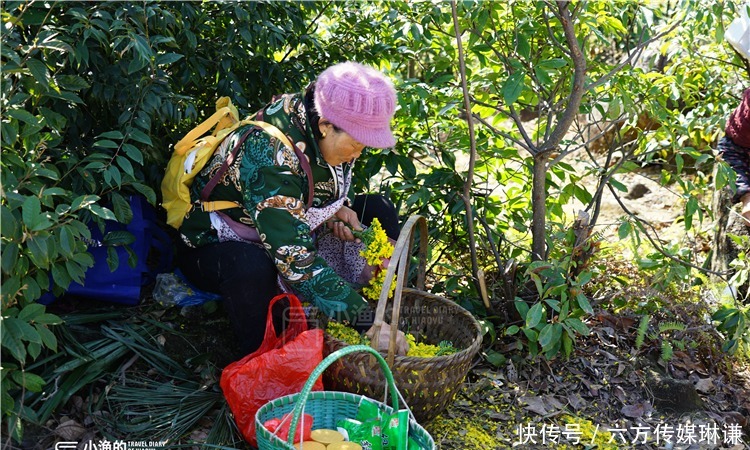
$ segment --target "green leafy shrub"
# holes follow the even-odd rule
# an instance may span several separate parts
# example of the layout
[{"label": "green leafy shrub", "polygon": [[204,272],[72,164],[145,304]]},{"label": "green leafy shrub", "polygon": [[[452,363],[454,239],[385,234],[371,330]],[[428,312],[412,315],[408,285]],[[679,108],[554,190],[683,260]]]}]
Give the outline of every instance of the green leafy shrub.
[{"label": "green leafy shrub", "polygon": [[529,263],[524,276],[532,281],[535,289],[533,302],[518,297],[514,303],[521,319],[521,324],[508,327],[504,334],[515,335],[521,332],[520,337],[532,355],[542,354],[547,358],[555,357],[559,353],[570,357],[577,336],[588,336],[589,329],[585,322],[587,316],[593,314],[593,309],[584,290],[595,274],[589,264],[589,259],[599,247],[599,236],[593,236],[582,239],[571,230],[556,237],[562,241],[556,247],[558,253],[547,262],[539,261]]},{"label": "green leafy shrub", "polygon": [[739,351],[747,353],[750,346],[750,307],[745,306],[735,307],[725,305],[719,308],[712,316],[712,320],[718,322],[716,329],[725,335],[725,341],[722,347],[722,351],[728,354],[733,355]]},{"label": "green leafy shrub", "polygon": [[[36,303],[29,303],[22,307],[16,306],[4,308],[0,332],[2,336],[3,366],[0,372],[0,402],[2,402],[2,413],[5,417],[9,435],[20,441],[23,433],[22,417],[33,421],[38,415],[24,403],[23,399],[29,394],[42,392],[47,380],[26,369],[29,362],[39,357],[44,347],[53,351],[58,351],[57,338],[49,328],[50,325],[56,325],[62,322],[58,316],[46,312],[44,306]],[[17,399],[10,394],[18,392]],[[8,362],[7,353],[13,359]]]},{"label": "green leafy shrub", "polygon": [[[20,417],[34,422],[36,416],[24,402],[25,392],[41,390],[46,381],[26,368],[46,350],[59,350],[48,327],[61,321],[34,302],[47,292],[62,293],[72,281],[84,283],[85,271],[94,264],[86,243],[91,242],[90,227],[97,226],[103,231],[106,220],[128,223],[133,218],[127,196],[140,193],[152,204],[158,203],[157,190],[172,143],[213,107],[214,98],[227,94],[249,112],[276,93],[300,89],[317,67],[303,63],[317,48],[316,40],[306,34],[306,15],[317,13],[317,4],[197,2],[58,2],[18,1],[3,3],[1,56],[3,81],[1,122],[2,156],[2,200],[0,204],[2,291],[2,412],[8,419],[9,434],[19,440],[23,432]],[[127,246],[137,238],[126,232],[105,233],[102,244],[108,248],[108,264],[112,270],[125,261],[119,261],[114,247],[124,246],[129,253],[129,264],[135,265],[135,255]]]}]

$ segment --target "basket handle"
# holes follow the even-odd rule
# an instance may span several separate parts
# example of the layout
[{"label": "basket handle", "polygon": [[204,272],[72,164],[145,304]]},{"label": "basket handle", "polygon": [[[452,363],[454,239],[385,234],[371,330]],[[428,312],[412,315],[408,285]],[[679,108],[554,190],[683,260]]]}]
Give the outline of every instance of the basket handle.
[{"label": "basket handle", "polygon": [[414,238],[414,230],[419,227],[420,235],[418,251],[418,258],[417,289],[424,290],[427,244],[427,224],[425,218],[419,215],[412,215],[405,224],[396,243],[391,261],[387,269],[385,278],[376,309],[373,327],[374,335],[371,342],[372,347],[377,348],[381,327],[384,322],[385,312],[388,301],[389,288],[398,269],[398,279],[393,298],[394,305],[392,311],[391,325],[390,332],[387,360],[390,366],[394,363],[397,332],[401,308],[401,301],[403,288],[406,284],[406,275],[409,264],[410,254]]},{"label": "basket handle", "polygon": [[303,412],[308,397],[316,381],[331,364],[342,357],[352,353],[362,351],[371,353],[377,359],[384,374],[390,393],[392,406],[394,410],[398,410],[398,393],[392,373],[384,358],[375,350],[369,346],[361,345],[349,345],[329,355],[318,364],[309,377],[299,395],[299,399],[292,412],[292,418],[287,439],[290,447],[293,443],[298,422]]}]

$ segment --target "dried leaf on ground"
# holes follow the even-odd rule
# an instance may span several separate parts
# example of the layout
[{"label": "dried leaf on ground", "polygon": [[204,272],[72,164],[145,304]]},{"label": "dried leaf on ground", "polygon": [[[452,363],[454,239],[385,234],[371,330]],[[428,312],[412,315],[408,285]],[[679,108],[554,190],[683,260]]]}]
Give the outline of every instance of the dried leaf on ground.
[{"label": "dried leaf on ground", "polygon": [[71,419],[61,423],[58,426],[55,430],[55,434],[65,441],[76,441],[86,432],[86,428],[84,427],[76,421]]},{"label": "dried leaf on ground", "polygon": [[523,404],[524,409],[526,409],[530,411],[543,416],[547,416],[563,409],[564,405],[553,396],[549,395],[547,396],[523,396],[518,398],[518,401]]},{"label": "dried leaf on ground", "polygon": [[704,393],[708,393],[714,390],[714,384],[712,378],[704,378],[699,380],[695,384],[695,389],[700,392]]},{"label": "dried leaf on ground", "polygon": [[524,408],[537,414],[545,416],[551,412],[547,408],[543,398],[534,396],[519,397],[518,401],[522,403]]},{"label": "dried leaf on ground", "polygon": [[631,405],[626,405],[621,408],[621,413],[627,417],[632,418],[636,418],[634,419],[641,418],[646,412],[646,407],[644,403],[638,403]]}]

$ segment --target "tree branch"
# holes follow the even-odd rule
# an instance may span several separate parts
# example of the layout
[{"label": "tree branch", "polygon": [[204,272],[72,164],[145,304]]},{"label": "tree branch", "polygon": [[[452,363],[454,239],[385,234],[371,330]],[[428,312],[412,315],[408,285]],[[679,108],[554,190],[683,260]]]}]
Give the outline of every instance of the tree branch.
[{"label": "tree branch", "polygon": [[612,69],[598,80],[585,87],[585,90],[590,91],[602,85],[608,81],[618,72],[624,67],[637,60],[648,45],[673,31],[679,24],[679,22],[677,22],[667,30],[641,43],[630,53],[626,59]]},{"label": "tree branch", "polygon": [[[561,161],[570,154],[575,152],[582,148],[586,147],[593,142],[594,142],[604,136],[610,129],[614,128],[617,124],[617,119],[608,125],[596,135],[590,138],[585,142],[575,146],[571,149],[567,149],[560,152],[560,154],[550,161],[550,166],[554,166],[556,164]],[[583,133],[583,131],[579,131],[579,135]],[[593,161],[594,159],[592,156],[591,158]]]},{"label": "tree branch", "polygon": [[647,239],[654,247],[654,249],[664,256],[680,264],[697,270],[705,273],[714,275],[725,278],[728,273],[711,270],[697,265],[679,258],[666,252],[663,248],[661,244],[657,242],[651,235],[646,228],[647,226],[658,238],[658,232],[650,222],[638,216],[629,210],[624,204],[611,185],[607,185],[616,200],[625,213],[643,226],[642,228]]},{"label": "tree branch", "polygon": [[621,167],[633,156],[635,150],[633,149],[622,157],[612,168],[610,171],[609,167],[614,153],[619,144],[615,139],[607,155],[604,167],[604,170],[599,178],[597,189],[590,205],[584,210],[588,211],[593,206],[594,210],[593,211],[591,224],[595,224],[598,219],[601,207],[601,203],[605,187],[609,186],[609,182],[613,175],[618,172]]},{"label": "tree branch", "polygon": [[[550,20],[544,20],[545,26],[549,40],[553,45],[565,55],[572,57],[570,50],[561,44],[562,43],[558,40],[550,26]],[[550,2],[546,2],[553,16],[562,22],[562,19],[559,15],[555,13],[553,6]]]},{"label": "tree branch", "polygon": [[477,259],[473,209],[471,203],[471,189],[473,182],[474,169],[476,158],[476,140],[471,112],[471,106],[466,78],[465,60],[461,38],[461,33],[458,20],[456,1],[452,0],[451,5],[455,36],[457,45],[459,60],[459,66],[464,103],[464,107],[469,114],[465,114],[468,126],[470,143],[470,155],[469,166],[466,180],[464,186],[462,198],[466,212],[467,229],[469,238],[472,266],[472,274],[478,292],[480,289],[478,282],[478,263]]},{"label": "tree branch", "polygon": [[[303,36],[307,35],[315,24],[316,24],[318,20],[325,12],[328,8],[333,2],[329,0],[324,6],[315,17],[308,26],[305,31],[302,35],[298,36],[297,41],[298,46],[299,42]],[[296,48],[296,46],[290,46],[286,53],[279,62],[280,64],[284,62],[287,58]]]},{"label": "tree branch", "polygon": [[[513,107],[513,105],[508,105],[509,109],[508,112],[497,107],[493,107],[512,119],[518,130],[524,140],[525,144],[513,139],[512,140],[533,155],[535,155],[538,151],[534,143],[529,136],[520,118]],[[500,61],[503,61],[503,65],[507,67],[511,66],[508,62],[509,58],[489,42],[480,31],[475,28],[469,31],[474,34],[486,44]]]},{"label": "tree branch", "polygon": [[561,22],[574,66],[574,72],[571,93],[567,101],[567,105],[553,131],[545,142],[540,148],[540,152],[549,152],[555,149],[559,144],[572,123],[578,111],[584,92],[585,75],[587,70],[586,61],[576,36],[574,26],[568,9],[569,1],[561,0],[556,2],[557,4]]},{"label": "tree branch", "polygon": [[525,143],[518,140],[511,135],[496,128],[490,124],[483,118],[477,114],[472,114],[472,117],[481,123],[496,135],[498,135],[506,139],[523,148],[533,154],[533,152]]}]

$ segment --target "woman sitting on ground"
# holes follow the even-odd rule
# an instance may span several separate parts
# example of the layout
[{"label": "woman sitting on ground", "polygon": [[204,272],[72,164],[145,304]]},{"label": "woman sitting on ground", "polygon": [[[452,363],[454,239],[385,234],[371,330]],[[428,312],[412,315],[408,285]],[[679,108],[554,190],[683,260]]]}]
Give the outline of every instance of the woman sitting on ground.
[{"label": "woman sitting on ground", "polygon": [[[373,270],[359,254],[363,244],[351,233],[377,217],[391,239],[398,238],[399,228],[395,206],[382,196],[361,196],[352,201],[350,194],[353,166],[365,147],[386,148],[396,144],[389,125],[396,108],[396,92],[390,80],[378,70],[356,63],[347,62],[328,67],[304,93],[283,95],[256,113],[256,119],[272,124],[288,136],[303,154],[305,161],[278,139],[259,129],[248,125],[239,128],[225,139],[215,154],[196,178],[191,188],[191,197],[197,205],[185,218],[179,230],[183,242],[178,254],[178,267],[197,288],[221,294],[243,354],[253,352],[262,343],[269,301],[283,289],[293,292],[333,318],[347,321],[363,332],[372,324],[372,311],[355,287],[366,283]],[[209,212],[200,207],[201,192],[241,138],[245,138],[229,167],[211,193],[209,199],[239,202],[240,208]],[[398,332],[398,352],[404,354],[408,348],[402,332]],[[390,328],[384,324],[379,340],[383,346],[387,345]],[[307,174],[312,174],[312,199]]]}]

